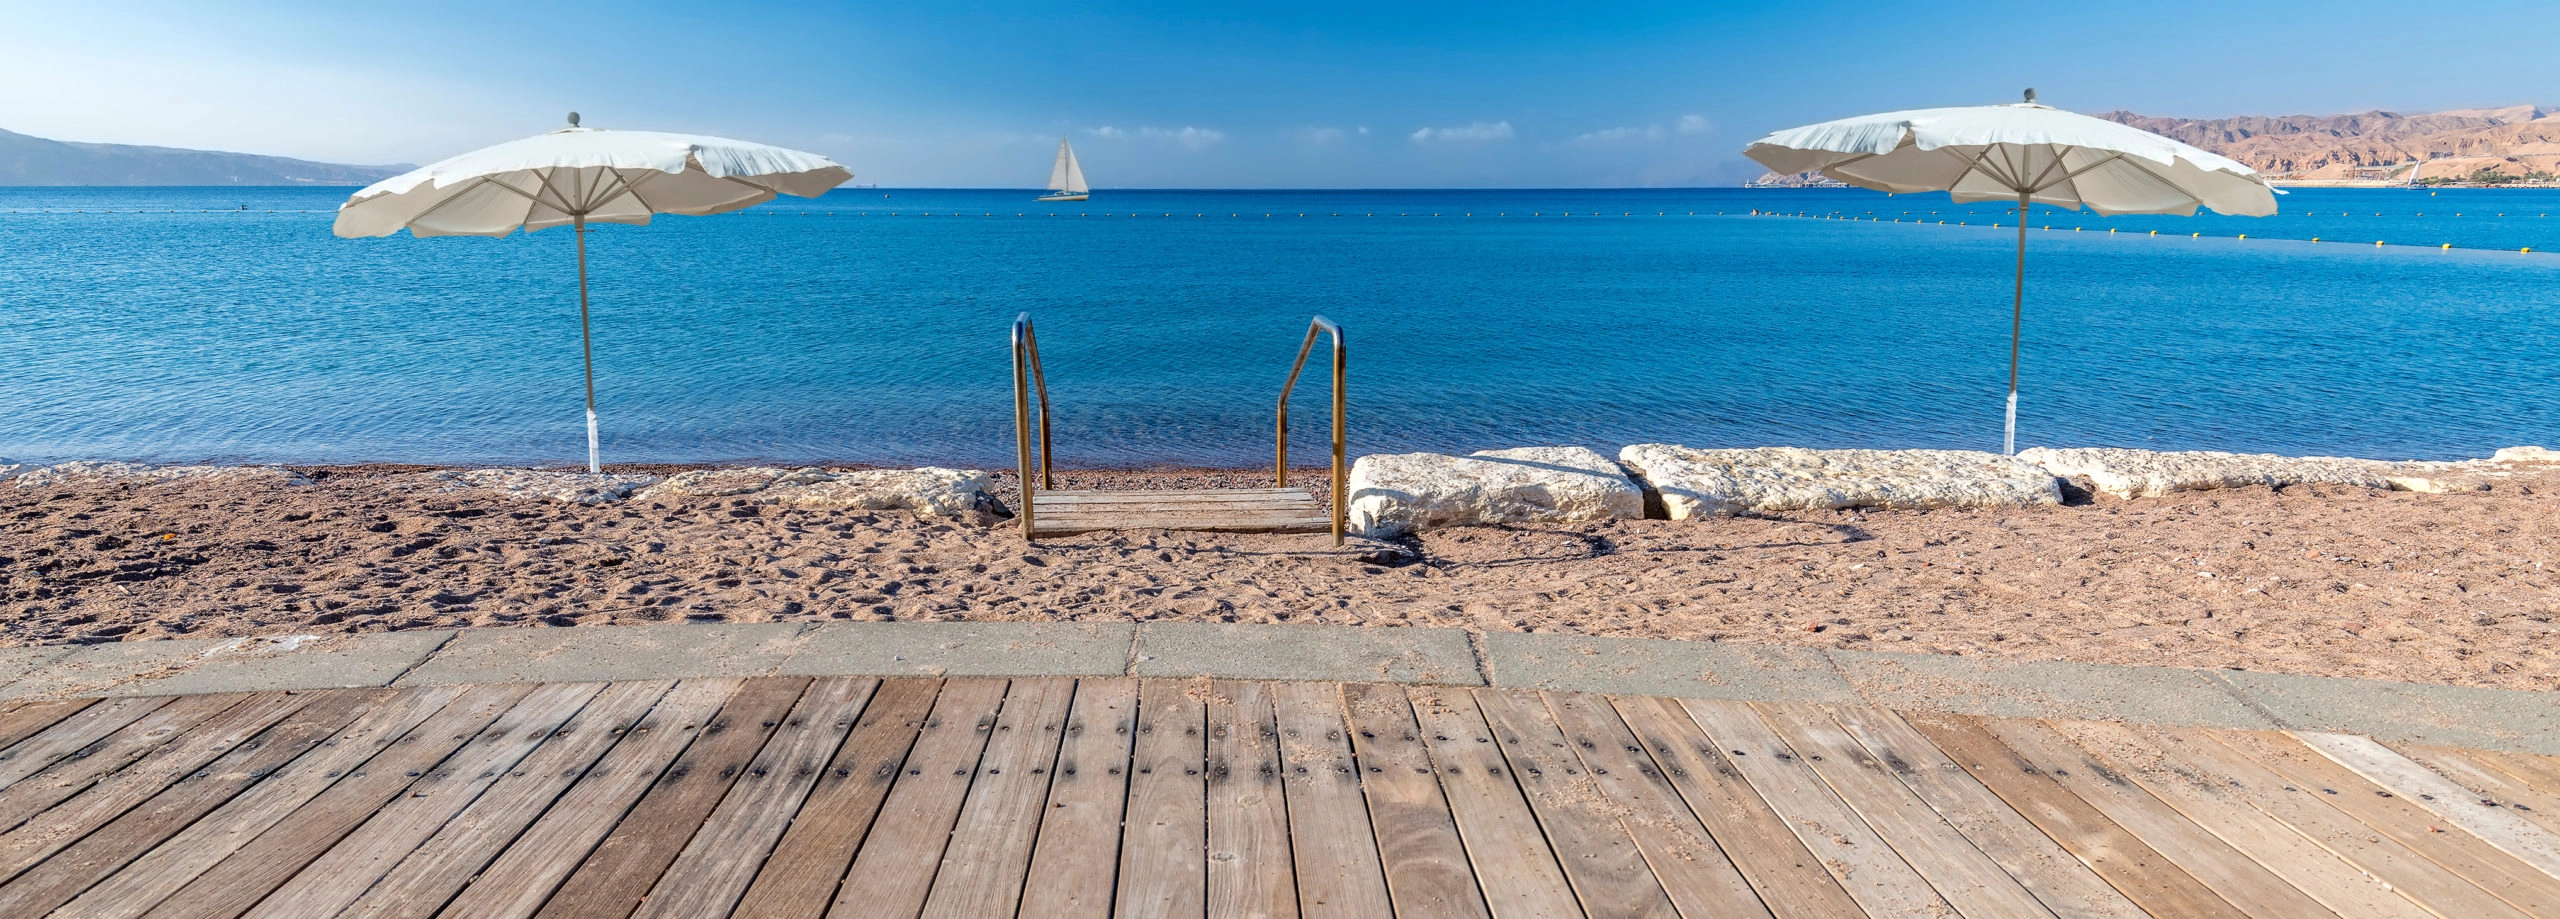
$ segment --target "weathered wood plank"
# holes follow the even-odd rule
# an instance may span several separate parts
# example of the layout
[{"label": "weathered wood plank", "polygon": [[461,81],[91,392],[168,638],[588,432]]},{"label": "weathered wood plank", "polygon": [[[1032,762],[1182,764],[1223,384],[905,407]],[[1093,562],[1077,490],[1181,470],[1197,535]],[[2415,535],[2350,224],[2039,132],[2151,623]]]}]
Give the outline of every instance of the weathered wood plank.
[{"label": "weathered wood plank", "polygon": [[2214,732],[2210,737],[2284,779],[2287,783],[2352,816],[2378,834],[2398,842],[2531,916],[2560,916],[2560,888],[2545,874],[2473,835],[2458,830],[2414,802],[2391,792],[2280,732]]},{"label": "weathered wood plank", "polygon": [[1020,902],[1051,779],[1050,770],[1056,763],[1076,685],[1072,679],[1013,679],[956,821],[923,910],[923,916],[956,919],[1014,915]]},{"label": "weathered wood plank", "polygon": [[2159,728],[2129,729],[2161,755],[2208,783],[2228,790],[2252,807],[2274,818],[2444,919],[2518,919],[2525,914],[2391,838],[2378,834],[2353,817],[2330,805],[2319,791],[2293,783],[2213,739],[2210,732]]},{"label": "weathered wood plank", "polygon": [[2410,919],[2428,919],[2432,914],[2368,872],[2256,807],[2232,788],[2190,768],[2146,737],[2114,723],[2054,720],[2055,729],[2172,808],[2340,916]]},{"label": "weathered wood plank", "polygon": [[[1692,814],[1666,776],[1604,696],[1572,693],[1545,693],[1543,699],[1564,744],[1561,753],[1577,758],[1584,773],[1606,798],[1671,901],[1682,916],[1768,916],[1772,914],[1699,819]],[[1479,690],[1489,716],[1503,709]],[[1540,713],[1530,709],[1517,714],[1523,720]],[[1522,764],[1514,759],[1515,773]]]},{"label": "weathered wood plank", "polygon": [[0,761],[6,761],[14,745],[56,724],[102,700],[85,698],[15,703],[0,715]]},{"label": "weathered wood plank", "polygon": [[2540,827],[2497,800],[2455,782],[2364,736],[2321,732],[2295,731],[2287,732],[2306,745],[2371,781],[2392,791],[2560,881],[2560,836]]},{"label": "weathered wood plank", "polygon": [[1035,530],[1042,535],[1066,535],[1107,530],[1134,530],[1149,529],[1212,532],[1253,533],[1292,533],[1328,531],[1331,525],[1328,518],[1297,517],[1285,519],[1175,518],[1132,517],[1080,522],[1053,522],[1035,518]]},{"label": "weathered wood plank", "polygon": [[[2403,745],[2401,751],[2485,798],[2497,801],[2547,830],[2560,832],[2560,792],[2547,791],[2530,783],[2533,776],[2532,764],[2501,758],[2492,752],[2439,746]],[[2554,776],[2553,788],[2560,789],[2560,776]]]},{"label": "weathered wood plank", "polygon": [[1120,852],[1121,818],[1127,802],[1129,775],[1138,711],[1138,684],[1131,679],[1086,679],[1079,682],[1047,796],[1047,812],[1041,822],[1018,915],[1075,919],[1096,919],[1110,915]]},{"label": "weathered wood plank", "polygon": [[[162,708],[118,733],[121,737],[141,731],[157,735],[149,740],[157,747],[144,757],[99,754],[92,759],[128,760],[130,764],[90,786],[88,778],[61,777],[62,784],[86,786],[0,838],[0,878],[13,877],[158,794],[198,768],[245,744],[312,700],[313,696],[266,693],[220,700],[234,703],[207,720],[180,711],[189,699]],[[10,788],[13,793],[55,780],[56,769]],[[179,715],[175,721],[154,723],[164,715]]]},{"label": "weathered wood plank", "polygon": [[1870,916],[1932,915],[1954,911],[1919,874],[1845,804],[1823,782],[1747,703],[1680,699],[1682,706],[1765,801],[1784,819],[1789,829]]},{"label": "weathered wood plank", "polygon": [[1673,700],[1647,697],[1623,697],[1612,700],[1615,708],[1673,788],[1706,828],[1774,915],[1791,919],[1858,916],[1864,912],[1731,763],[1726,749],[1718,747]]},{"label": "weathered wood plank", "polygon": [[1579,853],[1554,851],[1473,697],[1463,690],[1416,686],[1405,690],[1432,767],[1440,782],[1490,912],[1501,919],[1520,917],[1578,916],[1584,913],[1558,857],[1577,857]]},{"label": "weathered wood plank", "polygon": [[[1400,687],[1375,684],[1344,684],[1339,687],[1364,794],[1394,912],[1396,916],[1483,917],[1490,915],[1446,796],[1438,780],[1410,702]],[[1563,882],[1558,868],[1548,867],[1558,885]]]},{"label": "weathered wood plank", "polygon": [[40,773],[60,760],[94,744],[170,703],[173,699],[162,697],[108,699],[88,706],[0,752],[0,791]]},{"label": "weathered wood plank", "polygon": [[[399,691],[385,690],[350,690],[350,707],[363,712],[341,730],[306,741],[300,754],[266,776],[233,769],[228,773],[207,772],[202,781],[232,783],[232,797],[57,911],[57,915],[122,919],[141,915],[326,790],[344,775],[409,733],[461,695],[461,686]],[[280,730],[261,736],[259,747],[270,751],[291,746],[290,738]],[[306,706],[298,718],[320,720],[321,711]]]},{"label": "weathered wood plank", "polygon": [[1215,917],[1267,917],[1297,919],[1297,888],[1278,746],[1278,728],[1268,683],[1219,681],[1212,684],[1206,715],[1208,733],[1207,806],[1209,860],[1207,865],[1208,915]]},{"label": "weathered wood plank", "polygon": [[262,833],[154,908],[150,916],[228,919],[244,913],[341,840],[415,780],[474,737],[532,690],[530,684],[471,686],[447,706]]},{"label": "weathered wood plank", "polygon": [[[1582,764],[1538,692],[1523,690],[1478,690],[1472,694],[1492,736],[1491,751],[1501,756],[1529,803],[1586,913],[1630,917],[1674,917],[1678,915],[1635,837],[1611,807],[1612,799]],[[1755,896],[1749,906],[1757,911]]]},{"label": "weathered wood plank", "polygon": [[1902,712],[1904,719],[1946,754],[2049,836],[2151,915],[2159,917],[2228,917],[2235,909],[2215,891],[2061,784],[2033,763],[2019,756],[1979,723],[1967,717],[1941,713]]},{"label": "weathered wood plank", "polygon": [[1205,681],[1143,680],[1115,902],[1115,915],[1140,919],[1205,916],[1207,905],[1206,880]]},{"label": "weathered wood plank", "polygon": [[2205,830],[2069,740],[2045,722],[2028,719],[1986,718],[1975,719],[2017,757],[2045,774],[2197,878],[2246,915],[2263,919],[2290,917],[2327,919],[2335,914],[2307,894]]},{"label": "weathered wood plank", "polygon": [[2140,919],[2143,911],[1997,796],[1889,710],[1862,706],[1835,706],[1828,709],[1833,720],[1900,781],[2062,919]]},{"label": "weathered wood plank", "polygon": [[551,736],[350,905],[342,916],[375,919],[426,919],[433,916],[484,867],[552,805],[556,799],[647,714],[674,684],[663,680],[611,684]]},{"label": "weathered wood plank", "polygon": [[[164,764],[160,771],[144,765],[145,772],[164,771],[169,757],[199,756],[198,763],[220,754],[218,749],[195,753],[201,748],[184,743],[212,719],[243,703],[239,695],[181,697],[63,758],[43,770],[0,791],[0,829],[18,829],[23,822],[84,791],[101,778],[150,757]],[[233,735],[231,743],[247,739],[236,717],[213,729],[214,735]],[[274,703],[297,704],[297,698],[275,692],[259,710],[280,718],[289,711],[274,711]],[[0,879],[14,874],[27,863],[0,856]],[[54,831],[9,834],[22,840],[29,835],[51,835]],[[0,853],[13,848],[8,837],[0,837]],[[250,735],[265,725],[260,724],[244,728]]]},{"label": "weathered wood plank", "polygon": [[548,919],[622,919],[630,915],[689,839],[747,769],[812,682],[804,678],[769,678],[749,680],[699,733],[691,745],[622,818],[536,915]]},{"label": "weathered wood plank", "polygon": [[1272,688],[1284,791],[1300,913],[1308,919],[1362,919],[1394,913],[1373,829],[1362,794],[1362,771],[1351,747],[1340,691],[1334,684],[1282,683]]},{"label": "weathered wood plank", "polygon": [[1752,703],[1777,734],[1853,813],[1893,847],[1894,851],[1962,914],[1973,919],[2042,919],[2053,914],[2030,891],[1897,779],[1886,766],[1833,721],[1821,705]]},{"label": "weathered wood plank", "polygon": [[837,677],[815,680],[736,782],[691,837],[632,914],[637,919],[681,919],[728,914],[751,883],[819,777],[852,730],[877,681],[869,678]]},{"label": "weathered wood plank", "polygon": [[811,791],[738,905],[734,915],[782,919],[816,919],[826,913],[840,883],[901,770],[942,686],[939,680],[893,679],[883,681],[862,711],[854,729]]},{"label": "weathered wood plank", "polygon": [[2469,751],[2474,757],[2488,762],[2530,788],[2547,795],[2560,795],[2560,757],[2544,756],[2514,752],[2473,750]]},{"label": "weathered wood plank", "polygon": [[969,788],[978,772],[982,755],[994,731],[1007,687],[1006,680],[955,679],[946,681],[906,760],[902,773],[892,785],[873,830],[850,865],[828,915],[842,919],[854,917],[911,917],[920,915]]},{"label": "weathered wood plank", "polygon": [[[437,915],[473,919],[521,919],[535,914],[596,847],[709,727],[721,723],[721,714],[746,683],[740,679],[716,678],[681,681],[616,743]],[[767,705],[765,701],[745,700],[739,710]]]},{"label": "weathered wood plank", "polygon": [[505,772],[549,738],[604,688],[602,684],[541,684],[471,741],[411,783],[402,796],[385,803],[344,839],[263,900],[252,913],[261,916],[331,916],[339,912],[474,801]]},{"label": "weathered wood plank", "polygon": [[157,788],[155,794],[41,863],[0,890],[0,916],[43,915],[81,894],[183,829],[239,791],[340,731],[378,697],[369,693],[345,693],[312,700],[250,742],[232,746],[223,755],[174,784]]},{"label": "weathered wood plank", "polygon": [[1102,502],[1136,500],[1194,500],[1277,497],[1315,500],[1311,491],[1295,487],[1190,489],[1178,490],[1067,490],[1039,491],[1035,493],[1037,499],[1064,502]]}]

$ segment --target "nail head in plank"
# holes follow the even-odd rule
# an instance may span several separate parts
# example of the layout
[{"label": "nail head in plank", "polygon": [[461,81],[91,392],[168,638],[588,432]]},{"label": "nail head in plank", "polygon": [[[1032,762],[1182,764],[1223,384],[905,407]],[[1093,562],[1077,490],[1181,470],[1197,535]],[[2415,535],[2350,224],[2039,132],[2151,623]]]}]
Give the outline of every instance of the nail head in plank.
[{"label": "nail head in plank", "polygon": [[2401,745],[2398,750],[2465,787],[2520,813],[2546,830],[2560,832],[2560,793],[2547,792],[2527,783],[2531,773],[2489,752],[2439,746]]},{"label": "nail head in plank", "polygon": [[1297,889],[1278,746],[1278,729],[1268,683],[1213,681],[1206,714],[1209,735],[1207,781],[1208,854],[1207,873],[1209,914],[1215,916],[1252,916],[1292,919],[1298,915]]},{"label": "nail head in plank", "polygon": [[2454,782],[2365,736],[2294,730],[2288,733],[2313,749],[2379,785],[2384,786],[2560,881],[2560,836],[2542,828],[2494,799]]},{"label": "nail head in plank", "polygon": [[172,702],[170,697],[137,697],[106,700],[87,707],[0,753],[0,791],[41,772],[61,759],[88,747]]},{"label": "nail head in plank", "polygon": [[[1574,757],[1613,807],[1654,875],[1681,915],[1768,916],[1772,914],[1699,819],[1692,814],[1654,761],[1603,696],[1568,693],[1545,693],[1542,698],[1566,744],[1565,753]],[[1489,716],[1503,708],[1479,690]],[[1529,693],[1501,693],[1512,699],[1539,698]],[[1541,713],[1530,708],[1519,714],[1526,719]]]},{"label": "nail head in plank", "polygon": [[837,677],[814,680],[772,735],[658,879],[633,915],[637,919],[712,916],[730,913],[854,724],[877,681],[869,678]]},{"label": "nail head in plank", "polygon": [[[11,877],[76,841],[204,766],[252,739],[314,699],[308,694],[264,693],[249,696],[215,697],[216,715],[198,718],[205,706],[190,706],[187,699],[164,707],[108,739],[131,738],[134,742],[112,752],[91,753],[57,765],[56,769],[8,789],[3,795],[54,785],[55,792],[42,798],[60,801],[0,837],[0,877]],[[95,763],[96,771],[77,777],[60,768],[75,763]],[[41,799],[29,795],[18,798],[21,804],[35,805]],[[140,743],[154,746],[146,755],[134,756]]]}]

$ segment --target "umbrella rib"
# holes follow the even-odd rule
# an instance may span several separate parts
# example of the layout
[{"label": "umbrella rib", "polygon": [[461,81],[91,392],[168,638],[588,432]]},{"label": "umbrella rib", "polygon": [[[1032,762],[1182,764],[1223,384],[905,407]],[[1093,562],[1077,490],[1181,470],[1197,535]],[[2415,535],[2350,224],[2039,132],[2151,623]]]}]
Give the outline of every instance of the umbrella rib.
[{"label": "umbrella rib", "polygon": [[470,185],[454,192],[403,223],[404,226],[410,226],[414,235],[416,223],[437,212],[482,185],[496,184],[511,191],[516,190],[502,183],[496,183],[490,176],[474,176]]},{"label": "umbrella rib", "polygon": [[2204,201],[2173,181],[2153,170],[2147,165],[2137,160],[2127,160],[2128,164],[2150,176],[2161,184],[2178,193],[2196,207],[2203,208],[2211,208]]},{"label": "umbrella rib", "polygon": [[[2033,191],[2040,191],[2069,182],[2086,173],[2116,161],[2124,159],[2126,154],[2120,151],[2111,153],[2106,157],[2085,167],[2073,170],[2049,183],[2039,184]],[[2039,181],[2043,178],[2040,174]]]}]

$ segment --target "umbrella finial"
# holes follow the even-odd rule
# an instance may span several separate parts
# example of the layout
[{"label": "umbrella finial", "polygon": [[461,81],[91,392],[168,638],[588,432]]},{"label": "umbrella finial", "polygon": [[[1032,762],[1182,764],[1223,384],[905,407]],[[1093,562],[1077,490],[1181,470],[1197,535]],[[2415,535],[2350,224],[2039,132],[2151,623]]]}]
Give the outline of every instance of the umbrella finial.
[{"label": "umbrella finial", "polygon": [[[2031,87],[2024,90],[2024,102],[2028,104],[2035,104],[2037,97],[2036,90]],[[572,120],[573,126],[575,122],[575,117],[573,113]]]},{"label": "umbrella finial", "polygon": [[[567,120],[569,127],[574,128],[579,127],[580,119],[579,113],[573,111],[568,113]],[[2030,101],[2032,101],[2033,91],[2030,89],[2029,94]]]}]

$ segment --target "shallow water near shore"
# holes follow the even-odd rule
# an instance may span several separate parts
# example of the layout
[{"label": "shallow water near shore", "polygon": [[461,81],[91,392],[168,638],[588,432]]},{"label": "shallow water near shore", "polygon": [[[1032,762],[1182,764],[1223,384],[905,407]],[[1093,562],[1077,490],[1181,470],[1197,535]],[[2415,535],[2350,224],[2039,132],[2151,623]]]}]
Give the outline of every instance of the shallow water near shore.
[{"label": "shallow water near shore", "polygon": [[[591,236],[597,387],[607,461],[836,460],[1010,466],[1013,418],[1005,327],[1019,311],[1036,316],[1055,407],[1058,461],[1075,466],[1268,463],[1274,399],[1311,314],[1329,314],[1350,330],[1352,452],[1477,449],[1540,443],[1999,448],[2014,237],[1995,207],[1835,190],[1224,192],[1110,192],[1082,204],[1035,205],[1029,192],[846,190],[729,215],[600,228]],[[345,189],[0,189],[0,458],[554,464],[584,458],[575,269],[570,232],[510,238],[335,240],[327,225]],[[2276,219],[2036,215],[2031,234],[2019,445],[2099,445],[2447,459],[2551,439],[2560,420],[2560,315],[2560,191],[2311,189],[2287,196]],[[1295,404],[1297,462],[1322,461],[1326,378],[1311,369]],[[1753,210],[1933,221],[1923,224],[1742,216]]]}]

